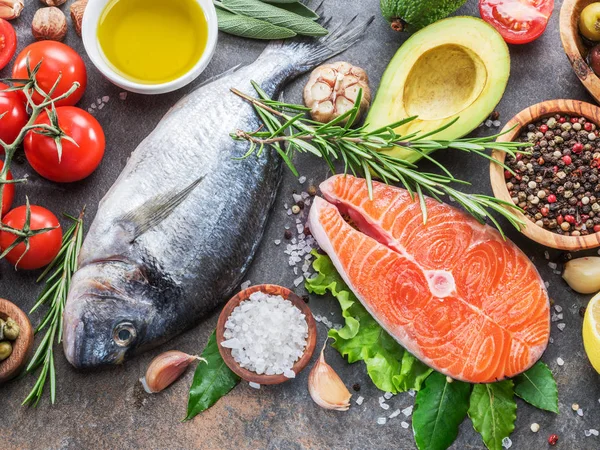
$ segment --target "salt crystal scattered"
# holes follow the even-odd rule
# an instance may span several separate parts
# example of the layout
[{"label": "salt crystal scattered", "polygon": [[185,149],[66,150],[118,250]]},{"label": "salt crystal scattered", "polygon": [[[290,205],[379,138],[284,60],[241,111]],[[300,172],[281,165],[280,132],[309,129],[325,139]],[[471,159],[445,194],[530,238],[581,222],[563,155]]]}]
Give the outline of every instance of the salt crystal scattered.
[{"label": "salt crystal scattered", "polygon": [[99,105],[98,108],[100,110],[102,110],[104,107],[104,103],[103,103]]},{"label": "salt crystal scattered", "polygon": [[566,325],[565,323],[559,323],[558,322],[557,327],[560,331],[563,331],[565,329]]},{"label": "salt crystal scattered", "polygon": [[557,264],[553,262],[549,262],[548,265],[549,268],[553,270],[557,269]]},{"label": "salt crystal scattered", "polygon": [[554,322],[556,322],[563,319],[563,315],[562,313],[558,314],[553,313],[551,317],[551,321]]},{"label": "salt crystal scattered", "polygon": [[493,121],[488,119],[488,120],[485,121],[485,126],[489,128],[492,126]]},{"label": "salt crystal scattered", "polygon": [[581,417],[583,417],[584,413],[582,408],[579,408],[577,411],[577,415]]},{"label": "salt crystal scattered", "polygon": [[549,339],[549,343],[553,344],[554,342],[554,340],[551,336]]},{"label": "salt crystal scattered", "polygon": [[127,92],[122,92],[119,94],[119,98],[124,101],[127,98],[128,94]]},{"label": "salt crystal scattered", "polygon": [[252,388],[256,389],[260,389],[261,385],[257,383],[253,382],[249,382],[249,386]]},{"label": "salt crystal scattered", "polygon": [[102,102],[107,103],[110,99],[110,97],[108,96],[103,96],[102,98]]},{"label": "salt crystal scattered", "polygon": [[555,305],[554,307],[557,313],[558,311],[558,313],[562,312],[563,309],[562,306],[558,305]]},{"label": "salt crystal scattered", "polygon": [[415,396],[416,392],[414,389],[410,389],[407,391],[410,396],[413,397]]},{"label": "salt crystal scattered", "polygon": [[285,230],[289,230],[290,228],[290,226],[289,225],[285,225],[284,229],[285,227]]},{"label": "salt crystal scattered", "polygon": [[91,107],[92,109],[96,109],[97,107],[95,103],[93,103],[92,105],[91,103]]},{"label": "salt crystal scattered", "polygon": [[394,395],[390,392],[385,392],[384,394],[384,398],[387,400],[391,399],[393,396]]},{"label": "salt crystal scattered", "polygon": [[410,417],[412,413],[413,409],[413,406],[410,406],[402,410],[402,414],[406,417]]},{"label": "salt crystal scattered", "polygon": [[287,211],[287,215],[290,216],[293,214],[291,209],[288,209]]},{"label": "salt crystal scattered", "polygon": [[86,110],[90,113],[93,113],[93,110],[90,108],[89,108]]},{"label": "salt crystal scattered", "polygon": [[285,208],[283,209],[287,209],[285,210],[289,209],[289,207],[288,203],[284,203],[283,207]]},{"label": "salt crystal scattered", "polygon": [[364,397],[360,396],[355,400],[355,401],[358,406],[362,405],[364,401]]},{"label": "salt crystal scattered", "polygon": [[385,398],[382,396],[381,395],[378,399],[378,400],[380,404],[385,402]]},{"label": "salt crystal scattered", "polygon": [[304,278],[303,277],[299,277],[294,280],[294,286],[297,287],[303,282]]},{"label": "salt crystal scattered", "polygon": [[548,260],[550,259],[550,256],[548,251],[545,251],[544,254],[545,259]]},{"label": "salt crystal scattered", "polygon": [[550,284],[549,282],[545,281],[544,284],[547,290],[549,288]]},{"label": "salt crystal scattered", "polygon": [[301,184],[305,183],[307,178],[305,177],[307,176],[301,176],[298,178],[298,182]]},{"label": "salt crystal scattered", "polygon": [[600,434],[600,433],[598,430],[594,429],[590,429],[588,430],[584,430],[584,433],[586,437],[595,436],[599,436]]},{"label": "salt crystal scattered", "polygon": [[304,227],[300,224],[299,224],[296,226],[297,230],[298,233],[302,233],[302,232],[304,229]]},{"label": "salt crystal scattered", "polygon": [[385,410],[389,410],[390,406],[390,405],[386,403],[382,403],[381,402],[380,407]]},{"label": "salt crystal scattered", "polygon": [[562,366],[566,363],[565,362],[561,357],[558,357],[556,361],[557,361],[558,366]]},{"label": "salt crystal scattered", "polygon": [[278,240],[274,240],[274,244],[277,246],[279,246],[281,244],[281,240],[277,239]]},{"label": "salt crystal scattered", "polygon": [[298,203],[302,201],[303,199],[301,195],[295,193],[292,195],[295,203]]},{"label": "salt crystal scattered", "polygon": [[377,424],[382,425],[384,425],[386,423],[387,419],[385,417],[381,417],[377,419]]},{"label": "salt crystal scattered", "polygon": [[512,442],[510,438],[508,437],[504,437],[502,440],[502,445],[505,449],[509,449],[512,445]]},{"label": "salt crystal scattered", "polygon": [[401,423],[401,427],[405,429],[408,429],[409,428],[409,424],[407,422],[403,421]]},{"label": "salt crystal scattered", "polygon": [[248,280],[244,282],[240,285],[241,290],[244,290],[250,287],[251,286],[251,282],[252,281]]},{"label": "salt crystal scattered", "polygon": [[310,196],[307,192],[302,191],[304,192],[301,192],[301,196],[303,199],[307,199],[311,197]]},{"label": "salt crystal scattered", "polygon": [[98,98],[96,101],[96,102],[99,106],[102,102],[102,99]]},{"label": "salt crystal scattered", "polygon": [[401,411],[402,410],[398,409],[396,410],[389,415],[388,418],[391,419],[396,417],[400,415]]},{"label": "salt crystal scattered", "polygon": [[492,122],[492,125],[495,127],[499,127],[501,124],[502,123],[498,120],[496,120]]}]

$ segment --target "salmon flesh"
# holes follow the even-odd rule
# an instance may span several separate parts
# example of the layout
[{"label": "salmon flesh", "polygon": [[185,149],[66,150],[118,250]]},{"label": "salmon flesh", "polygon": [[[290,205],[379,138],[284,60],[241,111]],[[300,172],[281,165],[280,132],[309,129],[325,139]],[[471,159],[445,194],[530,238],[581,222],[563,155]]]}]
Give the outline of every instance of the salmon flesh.
[{"label": "salmon flesh", "polygon": [[[412,199],[406,190],[374,182],[372,201],[365,180],[349,176],[338,175],[326,180],[320,187],[325,199],[316,197],[309,215],[309,226],[320,247],[328,254],[342,277],[368,311],[392,337],[419,359],[434,369],[452,378],[473,383],[488,383],[512,377],[530,368],[541,356],[548,344],[550,332],[550,306],[545,286],[534,265],[513,243],[504,240],[495,229],[481,224],[460,210],[428,198],[426,204],[428,215],[425,225],[419,202]],[[344,219],[347,215],[358,231]]]}]

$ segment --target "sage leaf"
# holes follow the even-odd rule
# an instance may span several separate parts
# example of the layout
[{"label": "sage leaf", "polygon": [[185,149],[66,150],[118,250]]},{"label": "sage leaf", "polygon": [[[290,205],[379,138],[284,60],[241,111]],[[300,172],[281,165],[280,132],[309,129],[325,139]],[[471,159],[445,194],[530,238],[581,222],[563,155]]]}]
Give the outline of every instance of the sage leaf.
[{"label": "sage leaf", "polygon": [[280,27],[267,22],[249,17],[237,15],[217,7],[216,10],[218,21],[219,30],[232,35],[248,38],[269,40],[290,38],[296,36],[295,32],[286,28]]},{"label": "sage leaf", "polygon": [[446,376],[434,371],[425,382],[424,388],[417,393],[415,400],[415,408],[412,422],[415,441],[419,450],[445,450],[452,444],[458,435],[459,427],[468,413],[471,384],[453,380],[449,383]]},{"label": "sage leaf", "polygon": [[328,31],[317,23],[310,19],[277,7],[271,4],[263,3],[258,0],[223,0],[222,3],[227,9],[239,14],[260,20],[265,21],[277,26],[289,29],[301,35],[312,36],[323,36],[328,34]]},{"label": "sage leaf", "polygon": [[[319,19],[320,16],[314,11],[308,7],[301,3],[297,2],[290,2],[288,3],[282,3],[277,5],[277,7],[301,16],[309,18],[313,20]],[[275,3],[273,2],[267,2],[270,3]]]},{"label": "sage leaf", "polygon": [[488,384],[478,384],[474,385],[470,398],[470,403],[468,414],[472,421],[476,431],[480,433],[487,448],[491,450],[502,450],[502,440],[510,435],[514,429],[514,423],[516,419],[516,403],[514,399],[514,385],[512,380],[506,380]]},{"label": "sage leaf", "polygon": [[216,333],[213,332],[201,356],[207,363],[199,363],[195,371],[192,385],[190,389],[186,420],[190,420],[201,412],[209,408],[234,388],[239,383],[240,379],[235,373],[231,371],[222,358],[219,352],[216,340]]},{"label": "sage leaf", "polygon": [[515,386],[515,394],[528,403],[538,408],[556,413],[558,413],[558,395],[556,382],[550,369],[543,362],[538,361],[532,368],[514,378]]},{"label": "sage leaf", "polygon": [[290,4],[297,3],[300,1],[298,0],[260,0],[264,3],[279,4]]}]

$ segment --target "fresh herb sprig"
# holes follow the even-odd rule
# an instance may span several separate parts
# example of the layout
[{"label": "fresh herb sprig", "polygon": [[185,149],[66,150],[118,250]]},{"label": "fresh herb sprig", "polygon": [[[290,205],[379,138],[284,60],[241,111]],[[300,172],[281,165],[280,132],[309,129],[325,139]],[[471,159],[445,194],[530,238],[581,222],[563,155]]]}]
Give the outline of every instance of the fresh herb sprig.
[{"label": "fresh herb sprig", "polygon": [[[503,235],[502,228],[491,212],[497,212],[518,229],[526,223],[514,212],[520,209],[511,203],[486,195],[465,193],[452,187],[451,183],[470,185],[466,181],[455,178],[443,165],[428,155],[433,151],[443,149],[454,149],[478,155],[499,164],[511,172],[511,168],[489,156],[485,151],[491,149],[501,150],[514,157],[518,153],[525,153],[529,143],[494,141],[503,133],[485,137],[450,140],[437,140],[428,138],[454,125],[456,119],[431,132],[400,135],[393,130],[416,119],[416,115],[374,130],[368,130],[366,125],[356,128],[352,128],[358,117],[362,92],[358,95],[354,107],[337,118],[325,124],[308,119],[306,115],[307,107],[271,100],[258,84],[252,83],[260,98],[255,98],[232,88],[233,93],[252,103],[267,128],[251,132],[239,130],[232,134],[233,139],[248,141],[250,145],[245,157],[262,152],[266,146],[274,147],[294,174],[298,173],[291,159],[294,151],[312,154],[325,160],[335,174],[334,161],[343,161],[345,172],[359,173],[365,178],[372,197],[372,175],[376,176],[386,183],[398,183],[408,190],[412,198],[418,197],[425,222],[427,218],[424,194],[441,201],[441,196],[449,196],[481,223],[489,219]],[[414,164],[380,151],[392,146],[416,152],[440,168],[444,174],[423,172]]]},{"label": "fresh herb sprig", "polygon": [[61,344],[63,332],[63,315],[72,276],[77,269],[77,262],[83,239],[83,218],[85,211],[85,207],[77,218],[67,215],[65,216],[74,222],[63,237],[61,249],[53,261],[38,278],[38,282],[46,278],[46,284],[35,305],[30,312],[31,314],[42,305],[47,304],[49,308],[41,322],[35,330],[36,334],[46,329],[45,334],[26,370],[27,373],[35,373],[41,368],[37,381],[29,394],[22,404],[36,406],[42,397],[45,386],[49,378],[50,390],[50,398],[53,405],[56,399],[56,379],[54,359],[54,344]]}]

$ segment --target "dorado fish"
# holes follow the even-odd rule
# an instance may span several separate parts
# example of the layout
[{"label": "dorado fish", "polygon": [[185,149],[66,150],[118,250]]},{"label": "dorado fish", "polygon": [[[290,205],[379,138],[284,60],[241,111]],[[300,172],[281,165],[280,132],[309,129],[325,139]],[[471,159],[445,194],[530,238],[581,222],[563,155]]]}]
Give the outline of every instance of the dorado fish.
[{"label": "dorado fish", "polygon": [[178,102],[164,117],[154,130],[133,152],[123,171],[102,200],[81,250],[78,270],[73,277],[64,314],[64,349],[68,361],[77,368],[91,368],[103,365],[121,363],[135,354],[152,348],[196,325],[228,297],[243,278],[260,243],[282,174],[281,161],[275,150],[265,149],[260,155],[240,159],[248,149],[243,143],[233,141],[228,133],[240,129],[258,129],[260,121],[252,106],[229,91],[233,87],[249,94],[255,94],[250,81],[255,81],[270,97],[277,96],[286,82],[350,47],[363,35],[370,21],[360,24],[351,21],[320,40],[300,40],[271,43],[254,63],[205,84]]}]

